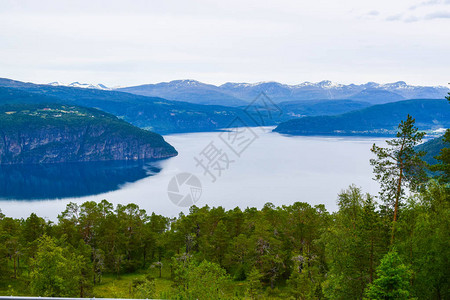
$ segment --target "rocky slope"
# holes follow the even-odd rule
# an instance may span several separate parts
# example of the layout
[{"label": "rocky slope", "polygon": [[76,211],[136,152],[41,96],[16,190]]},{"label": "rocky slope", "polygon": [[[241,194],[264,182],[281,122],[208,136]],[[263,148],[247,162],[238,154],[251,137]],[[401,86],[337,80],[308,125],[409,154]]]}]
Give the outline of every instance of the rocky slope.
[{"label": "rocky slope", "polygon": [[158,134],[138,128],[109,114],[90,108],[86,108],[70,105],[48,104],[16,104],[0,106],[0,164],[24,164],[47,163],[74,162],[120,160],[161,159],[177,155],[177,151]]}]

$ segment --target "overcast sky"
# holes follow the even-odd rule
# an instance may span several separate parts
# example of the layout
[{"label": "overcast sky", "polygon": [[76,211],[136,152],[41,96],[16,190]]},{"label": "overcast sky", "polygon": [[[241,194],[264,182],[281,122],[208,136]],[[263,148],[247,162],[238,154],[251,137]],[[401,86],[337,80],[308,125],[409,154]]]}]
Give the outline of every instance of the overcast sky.
[{"label": "overcast sky", "polygon": [[0,0],[0,77],[42,83],[57,81],[68,83],[74,81],[124,86],[182,79],[195,79],[208,83],[276,81],[292,84],[308,81],[332,80],[339,83],[392,82],[402,80],[410,84],[431,85],[446,85],[450,80],[450,0],[341,0],[275,1],[231,0],[214,1],[171,0],[86,1]]}]

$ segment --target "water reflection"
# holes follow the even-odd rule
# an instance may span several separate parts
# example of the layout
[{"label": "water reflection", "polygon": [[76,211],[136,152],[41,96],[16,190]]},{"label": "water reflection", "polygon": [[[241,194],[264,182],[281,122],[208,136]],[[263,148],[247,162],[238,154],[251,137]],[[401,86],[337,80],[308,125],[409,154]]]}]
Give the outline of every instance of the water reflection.
[{"label": "water reflection", "polygon": [[161,170],[158,161],[113,161],[109,162],[96,162],[68,163],[33,165],[0,165],[0,199],[30,200],[49,199],[72,197],[79,197],[98,194],[113,191],[119,189],[123,184],[134,182],[157,173]]}]

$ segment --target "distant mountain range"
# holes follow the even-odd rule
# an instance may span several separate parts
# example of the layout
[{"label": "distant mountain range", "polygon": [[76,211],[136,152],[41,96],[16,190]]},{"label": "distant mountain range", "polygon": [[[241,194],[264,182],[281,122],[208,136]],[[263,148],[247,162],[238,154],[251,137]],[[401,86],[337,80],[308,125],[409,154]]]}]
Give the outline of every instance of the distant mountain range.
[{"label": "distant mountain range", "polygon": [[150,97],[132,94],[115,90],[108,90],[92,88],[83,88],[53,84],[49,85],[27,83],[4,78],[0,78],[0,104],[25,103],[60,103],[97,108],[120,117],[136,126],[163,134],[179,132],[212,131],[227,127],[235,118],[239,118],[250,126],[262,125],[259,117],[263,117],[262,124],[268,126],[297,117],[321,115],[330,115],[342,113],[370,106],[370,103],[351,100],[314,100],[278,103],[276,109],[283,113],[277,114],[256,116],[260,107],[265,110],[264,105],[274,106],[270,103],[257,102],[250,105],[253,110],[246,110],[250,103],[243,102],[247,106],[231,107],[215,105],[206,105],[177,101],[172,101],[157,97]]},{"label": "distant mountain range", "polygon": [[119,88],[112,88],[102,84],[94,84],[74,82],[66,84],[54,82],[47,85],[106,90],[115,90],[143,96],[164,98],[165,99],[207,105],[220,105],[236,107],[249,105],[262,91],[275,103],[316,100],[350,100],[372,104],[379,104],[411,99],[442,99],[450,92],[449,88],[442,86],[419,86],[409,85],[402,81],[393,83],[381,84],[373,82],[358,85],[354,84],[337,84],[327,80],[315,83],[305,82],[295,85],[289,85],[276,82],[242,83],[228,83],[218,86],[204,83],[194,80],[174,80],[174,81]]},{"label": "distant mountain range", "polygon": [[323,81],[316,83],[306,82],[295,85],[288,85],[275,82],[245,83],[228,83],[218,86],[203,83],[193,80],[175,80],[175,81],[120,88],[116,90],[144,96],[160,97],[171,100],[183,101],[200,104],[210,104],[230,106],[244,106],[251,102],[263,91],[274,103],[308,100],[351,100],[367,102],[371,104],[380,104],[409,99],[442,99],[447,95],[450,89],[442,86],[411,86],[402,81],[393,83],[383,84],[372,82],[360,85],[352,84],[347,85],[334,83],[330,81]]},{"label": "distant mountain range", "polygon": [[214,105],[237,106],[244,106],[249,104],[247,100],[235,96],[225,90],[223,91],[221,88],[214,85],[206,84],[193,80],[177,80],[174,81],[155,84],[151,84],[132,87],[120,88],[117,90],[120,91],[144,96],[159,97],[172,100],[182,101],[199,104]]},{"label": "distant mountain range", "polygon": [[[97,89],[47,85],[27,83],[4,78],[0,78],[0,105],[7,104],[30,103],[34,104],[45,103],[53,103],[75,105],[96,108],[114,115],[136,126],[162,134],[181,132],[212,131],[227,127],[235,118],[239,118],[249,126],[256,126],[256,122],[241,109],[232,107],[193,104],[185,102],[172,101],[156,97],[146,97],[122,92]],[[275,125],[279,120],[266,119],[265,125]]]},{"label": "distant mountain range", "polygon": [[409,113],[416,121],[416,125],[420,130],[431,131],[450,127],[450,105],[446,99],[416,99],[384,104],[376,105],[342,114],[329,116],[316,116],[294,119],[281,123],[273,131],[285,134],[298,135],[336,135],[349,136],[353,135],[362,136],[390,136],[394,135],[401,120],[405,120]]},{"label": "distant mountain range", "polygon": [[[238,118],[243,121],[242,126],[275,125],[280,124],[279,128],[297,135],[294,124],[299,117],[302,124],[307,124],[308,134],[332,134],[336,130],[341,130],[342,125],[355,127],[349,131],[359,130],[368,131],[382,129],[390,130],[398,124],[399,117],[408,112],[414,115],[427,116],[425,123],[427,128],[444,124],[441,117],[448,110],[448,106],[433,106],[436,100],[425,99],[418,101],[398,101],[389,106],[380,105],[373,106],[374,99],[366,99],[367,94],[383,98],[382,102],[394,101],[398,95],[387,100],[390,90],[403,91],[403,97],[422,94],[443,98],[450,89],[442,87],[412,87],[402,83],[380,85],[373,83],[365,84],[366,89],[359,92],[363,85],[335,85],[330,82],[306,83],[295,86],[287,86],[276,83],[242,84],[227,83],[219,87],[203,84],[196,81],[180,81],[158,85],[172,88],[177,85],[180,97],[184,95],[184,88],[191,87],[190,102],[197,101],[193,94],[210,89],[212,96],[204,98],[214,102],[220,94],[224,102],[232,101],[236,107],[217,105],[207,105],[169,100],[159,97],[141,96],[120,90],[109,90],[101,88],[70,86],[26,83],[0,77],[0,104],[45,103],[56,103],[96,108],[114,115],[136,126],[162,134],[182,132],[213,131],[228,127],[232,121]],[[297,88],[309,89],[311,97],[306,99],[276,102],[257,91],[259,86],[265,93],[284,94],[279,91]],[[323,95],[318,91],[335,90],[353,89],[354,95],[338,99],[318,98]],[[215,93],[217,89],[232,91],[237,95],[247,95],[244,101],[223,92]],[[362,128],[373,116],[371,112],[378,111],[372,123],[375,127]],[[311,126],[310,121],[320,119],[324,123]],[[291,99],[288,92],[276,99]],[[308,117],[338,115],[332,118],[320,117],[313,119]],[[259,95],[258,101],[251,99],[252,95]],[[350,117],[341,114],[354,112]],[[396,114],[389,110],[394,109],[398,110]],[[410,104],[419,102],[419,106]],[[294,121],[281,124],[292,119]],[[265,102],[259,101],[265,98]],[[322,130],[318,130],[320,124]],[[336,118],[341,121],[335,122]]]}]

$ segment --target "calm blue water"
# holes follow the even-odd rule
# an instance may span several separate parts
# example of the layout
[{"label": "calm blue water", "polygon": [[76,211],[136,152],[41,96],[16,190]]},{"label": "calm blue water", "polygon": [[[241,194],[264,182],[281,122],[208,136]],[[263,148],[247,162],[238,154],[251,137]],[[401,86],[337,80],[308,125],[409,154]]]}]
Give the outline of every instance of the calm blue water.
[{"label": "calm blue water", "polygon": [[80,197],[95,195],[117,190],[123,185],[127,183],[131,183],[156,174],[161,170],[158,166],[160,163],[139,161],[110,161],[108,162],[96,162],[66,163],[35,165],[0,165],[0,199],[9,200],[26,200],[31,201],[35,200]]},{"label": "calm blue water", "polygon": [[[368,161],[372,156],[370,148],[373,143],[384,145],[384,139],[374,138],[302,137],[290,137],[268,132],[261,128],[255,128],[253,132],[251,143],[242,151],[233,152],[225,143],[220,133],[195,133],[171,135],[165,137],[179,152],[178,157],[156,162],[135,162],[89,163],[39,166],[0,167],[0,208],[6,215],[16,217],[27,217],[32,211],[53,221],[69,202],[99,201],[105,199],[115,204],[135,203],[148,212],[154,212],[168,216],[176,216],[180,212],[189,210],[174,204],[168,197],[167,191],[170,180],[179,173],[186,172],[193,174],[200,180],[202,186],[201,195],[195,205],[223,206],[227,208],[254,206],[261,207],[268,201],[276,205],[290,204],[296,201],[303,201],[312,204],[325,204],[328,210],[335,211],[337,195],[340,191],[353,183],[363,188],[364,192],[377,193],[379,186],[372,179],[372,169]],[[216,180],[212,183],[212,177],[200,168],[194,158],[201,159],[211,143],[228,158],[228,169],[222,156],[222,174],[212,168]]]}]

